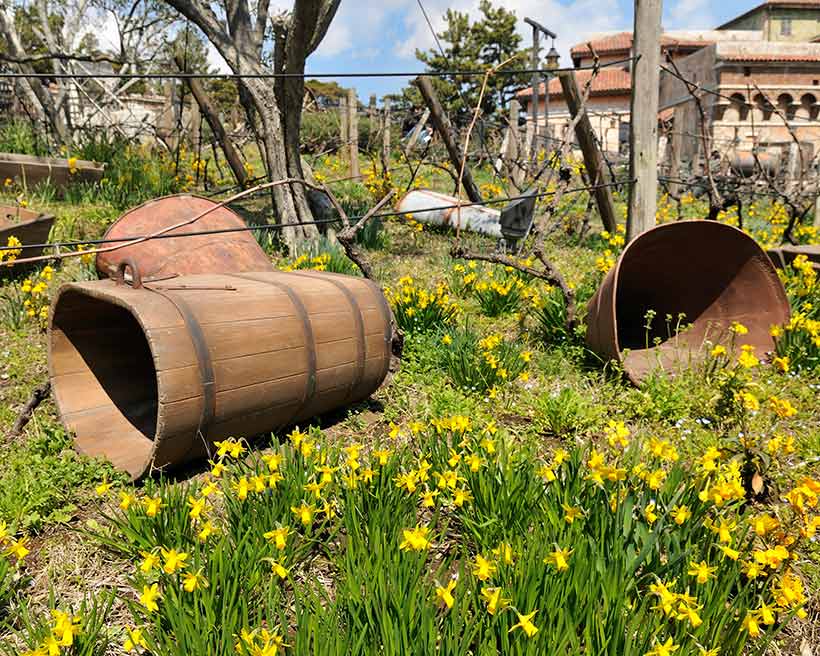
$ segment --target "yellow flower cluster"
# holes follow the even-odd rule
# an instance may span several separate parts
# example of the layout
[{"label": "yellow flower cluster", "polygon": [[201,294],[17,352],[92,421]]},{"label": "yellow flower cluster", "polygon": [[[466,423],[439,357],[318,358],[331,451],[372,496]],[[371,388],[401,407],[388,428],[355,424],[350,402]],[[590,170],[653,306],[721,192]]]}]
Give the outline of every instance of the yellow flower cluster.
[{"label": "yellow flower cluster", "polygon": [[37,648],[31,651],[24,652],[21,656],[58,656],[63,653],[64,648],[68,654],[75,643],[75,638],[81,634],[81,618],[57,609],[51,611],[50,633]]},{"label": "yellow flower cluster", "polygon": [[601,232],[601,237],[607,244],[609,248],[605,249],[602,255],[596,258],[595,265],[596,269],[603,273],[607,273],[615,264],[618,254],[625,244],[625,226],[619,223],[616,227],[616,232],[612,234],[606,230]]},{"label": "yellow flower cluster", "polygon": [[374,201],[379,201],[392,191],[394,191],[395,187],[390,170],[377,171],[375,165],[367,166],[362,170],[364,186],[370,194]]},{"label": "yellow flower cluster", "polygon": [[54,268],[47,266],[43,268],[35,279],[28,278],[21,284],[21,291],[23,295],[23,305],[27,316],[37,321],[44,328],[47,324],[50,301],[48,291],[48,283],[53,280]]},{"label": "yellow flower cluster", "polygon": [[0,264],[10,265],[18,258],[22,251],[22,244],[16,236],[10,235],[7,241],[7,247],[0,249]]},{"label": "yellow flower cluster", "polygon": [[439,282],[432,291],[417,284],[411,276],[405,276],[400,279],[396,288],[386,288],[385,293],[388,300],[393,306],[397,322],[402,329],[420,331],[440,329],[453,321],[460,311],[459,306],[451,299],[448,285],[444,282]]},{"label": "yellow flower cluster", "polygon": [[23,245],[18,238],[11,234],[6,244],[6,248],[0,248],[0,263],[9,266],[18,258],[23,251],[21,247]]},{"label": "yellow flower cluster", "polygon": [[313,256],[302,254],[290,263],[282,268],[283,271],[306,270],[310,270],[323,271],[327,270],[327,266],[331,259],[330,253],[320,253],[319,255]]},{"label": "yellow flower cluster", "polygon": [[494,198],[503,195],[504,191],[502,187],[498,184],[491,182],[480,184],[479,189],[483,198],[488,199]]}]

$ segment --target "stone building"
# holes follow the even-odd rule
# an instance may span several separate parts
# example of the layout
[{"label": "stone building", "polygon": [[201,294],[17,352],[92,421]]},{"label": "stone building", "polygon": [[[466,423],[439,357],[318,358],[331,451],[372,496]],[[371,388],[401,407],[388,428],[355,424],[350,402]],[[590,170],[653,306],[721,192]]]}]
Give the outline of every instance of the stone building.
[{"label": "stone building", "polygon": [[[630,57],[632,52],[632,32],[612,33],[575,46],[571,50],[573,65],[579,69],[575,76],[581,90],[592,76],[588,68],[594,61],[593,50],[601,64],[616,64],[602,68],[592,83],[587,109],[593,127],[605,151],[611,154],[623,153],[628,146],[629,136],[631,87]],[[538,99],[539,133],[552,139],[561,139],[571,118],[564,100],[560,82],[557,78],[551,78],[547,87],[549,97],[545,97],[545,84],[540,85],[537,92]],[[676,31],[663,33],[661,44],[662,56],[670,55],[676,62],[722,39],[735,39],[744,38],[749,34],[729,31],[720,32],[708,31]],[[529,116],[532,95],[532,88],[521,89],[516,96]]]},{"label": "stone building", "polygon": [[[797,131],[805,152],[813,152],[820,135],[817,106],[820,90],[820,0],[768,0],[711,31],[665,31],[661,39],[662,61],[669,55],[684,75],[705,89],[708,126],[716,150],[731,150],[739,158],[750,158],[752,147],[770,152],[770,160],[788,158],[789,131],[772,107],[781,109],[790,126]],[[625,151],[629,140],[631,77],[629,63],[603,68],[592,84],[588,110],[591,122],[604,150],[611,154]],[[694,165],[701,155],[699,113],[683,83],[662,71],[660,113],[666,135],[661,140],[661,153],[669,164]],[[631,31],[603,35],[571,48],[571,55],[581,89],[591,74],[582,69],[593,62],[593,50],[602,65],[627,60],[633,51]],[[539,131],[552,139],[562,138],[570,119],[558,79],[538,87]],[[523,89],[516,95],[529,115],[532,89]],[[722,98],[709,94],[710,90],[727,97]]]},{"label": "stone building", "polygon": [[[710,139],[711,155],[717,154],[741,168],[752,166],[754,154],[773,171],[787,171],[793,174],[801,158],[791,133],[799,140],[804,164],[810,163],[820,146],[820,43],[757,42],[717,43],[677,63],[681,75],[702,86],[701,103],[708,123],[706,132]],[[670,171],[697,169],[704,159],[701,115],[696,103],[684,84],[671,73],[661,72],[660,108],[668,138],[662,145],[661,157]]]},{"label": "stone building", "polygon": [[764,41],[810,42],[820,37],[820,2],[816,0],[768,0],[720,26],[718,30],[760,31]]}]

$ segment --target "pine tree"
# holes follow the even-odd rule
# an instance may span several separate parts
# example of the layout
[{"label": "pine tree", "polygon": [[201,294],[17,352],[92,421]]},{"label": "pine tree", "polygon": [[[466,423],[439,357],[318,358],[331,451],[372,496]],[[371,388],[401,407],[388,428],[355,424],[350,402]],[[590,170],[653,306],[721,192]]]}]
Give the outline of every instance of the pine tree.
[{"label": "pine tree", "polygon": [[[452,71],[482,71],[497,65],[511,57],[516,57],[505,67],[509,69],[528,69],[528,50],[521,48],[522,37],[516,32],[517,17],[515,13],[500,6],[496,7],[488,0],[481,0],[479,7],[481,17],[471,23],[468,14],[448,9],[445,15],[446,28],[437,35],[444,54],[437,47],[426,51],[416,50],[416,57],[426,65],[429,71],[437,73]],[[469,119],[478,101],[482,80],[481,75],[447,75],[434,78],[434,86],[442,103],[455,122],[463,122]],[[499,74],[490,77],[481,105],[484,116],[492,114],[504,106],[517,90],[525,86],[528,81],[528,75],[509,75]],[[414,93],[407,89],[406,95]],[[418,96],[410,95],[415,101]]]}]

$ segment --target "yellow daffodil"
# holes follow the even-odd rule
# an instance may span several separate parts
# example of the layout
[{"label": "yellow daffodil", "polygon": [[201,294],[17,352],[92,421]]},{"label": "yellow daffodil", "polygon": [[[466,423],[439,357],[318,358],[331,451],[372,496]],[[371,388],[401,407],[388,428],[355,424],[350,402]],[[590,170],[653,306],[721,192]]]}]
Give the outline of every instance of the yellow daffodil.
[{"label": "yellow daffodil", "polygon": [[400,544],[400,549],[406,551],[422,551],[427,549],[430,545],[429,534],[429,527],[423,526],[416,526],[414,529],[403,529],[403,540]]},{"label": "yellow daffodil", "polygon": [[697,584],[704,584],[710,580],[717,568],[715,567],[710,567],[703,559],[699,562],[692,561],[690,564],[690,568],[688,571],[688,575],[696,577]]},{"label": "yellow daffodil", "polygon": [[510,603],[510,599],[501,598],[502,590],[500,587],[483,587],[481,590],[482,597],[487,604],[487,610],[490,615],[495,615],[497,611],[506,607]]},{"label": "yellow daffodil", "polygon": [[519,621],[509,629],[509,633],[513,632],[516,628],[521,628],[529,639],[537,633],[539,629],[532,623],[532,619],[538,611],[537,609],[530,613],[525,615],[523,615],[517,611],[516,612]]},{"label": "yellow daffodil", "polygon": [[149,517],[156,517],[160,512],[163,506],[163,500],[159,497],[154,497],[146,496],[143,500],[146,515]]},{"label": "yellow daffodil", "polygon": [[142,633],[142,629],[138,628],[127,628],[127,637],[123,644],[123,649],[127,654],[137,649],[141,649],[145,650],[148,649],[148,645]]},{"label": "yellow daffodil", "polygon": [[299,520],[304,526],[309,526],[313,521],[313,517],[316,510],[315,506],[303,503],[299,506],[292,506],[291,511]]},{"label": "yellow daffodil", "polygon": [[6,554],[14,556],[19,564],[30,552],[26,545],[29,538],[24,536],[17,539],[12,538],[8,540],[8,546],[5,552]]},{"label": "yellow daffodil", "polygon": [[687,505],[673,507],[672,512],[672,517],[675,523],[679,526],[683,525],[686,521],[692,517],[692,513]]},{"label": "yellow daffodil", "polygon": [[153,552],[144,551],[140,551],[140,555],[142,556],[142,561],[140,565],[140,571],[144,574],[148,574],[154,569],[159,567],[160,563],[160,559],[159,555]]},{"label": "yellow daffodil", "polygon": [[645,656],[670,656],[679,649],[680,645],[675,645],[672,638],[668,638],[664,643],[657,643],[651,651],[647,652]]},{"label": "yellow daffodil", "polygon": [[195,572],[189,572],[184,575],[183,580],[183,589],[188,592],[193,592],[196,590],[208,587],[208,582],[201,571]]},{"label": "yellow daffodil", "polygon": [[553,551],[544,560],[545,564],[552,565],[559,573],[569,569],[568,559],[574,550],[557,548]]},{"label": "yellow daffodil", "polygon": [[286,541],[290,531],[288,527],[281,527],[264,533],[263,537],[267,540],[273,543],[278,550],[284,550],[286,547]]},{"label": "yellow daffodil", "polygon": [[486,581],[496,573],[497,566],[491,561],[478,554],[475,558],[474,565],[472,572],[479,580]]},{"label": "yellow daffodil", "polygon": [[147,585],[143,586],[143,590],[139,597],[140,603],[150,612],[156,612],[158,608],[157,600],[162,597],[157,585],[159,584],[155,583],[149,586]]},{"label": "yellow daffodil", "polygon": [[446,586],[436,586],[436,597],[450,610],[454,604],[454,598],[452,593],[457,583],[456,579],[451,579]]},{"label": "yellow daffodil", "polygon": [[186,566],[186,561],[189,557],[189,554],[184,552],[180,552],[175,549],[167,549],[161,548],[161,554],[164,560],[162,568],[166,574],[173,574],[177,571],[184,569]]}]

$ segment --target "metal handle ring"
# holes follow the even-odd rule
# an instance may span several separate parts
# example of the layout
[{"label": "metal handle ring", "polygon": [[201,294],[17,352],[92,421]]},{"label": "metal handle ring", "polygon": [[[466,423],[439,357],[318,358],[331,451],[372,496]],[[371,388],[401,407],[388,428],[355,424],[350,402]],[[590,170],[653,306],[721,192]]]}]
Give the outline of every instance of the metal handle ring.
[{"label": "metal handle ring", "polygon": [[139,289],[143,287],[141,275],[137,266],[133,259],[128,258],[119,263],[113,277],[114,280],[117,285],[125,284],[125,273],[126,269],[130,269],[131,273],[131,284],[134,289]]}]

